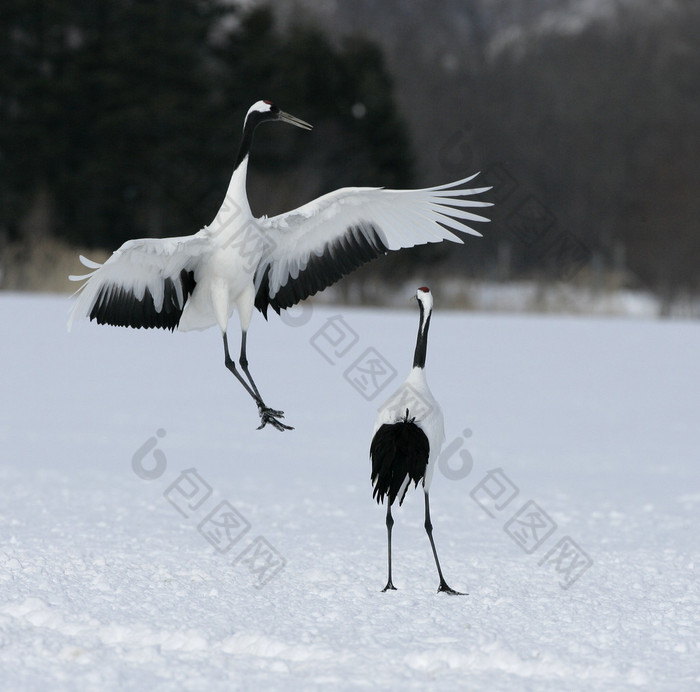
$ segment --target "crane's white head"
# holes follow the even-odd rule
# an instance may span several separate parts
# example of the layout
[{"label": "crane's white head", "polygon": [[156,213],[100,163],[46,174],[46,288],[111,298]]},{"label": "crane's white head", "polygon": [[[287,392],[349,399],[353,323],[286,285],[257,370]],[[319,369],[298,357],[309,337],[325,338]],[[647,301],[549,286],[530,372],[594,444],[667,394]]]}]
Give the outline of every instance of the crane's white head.
[{"label": "crane's white head", "polygon": [[288,123],[306,130],[311,130],[312,126],[306,122],[281,110],[274,104],[269,101],[261,100],[252,105],[246,115],[244,129],[249,126],[255,128],[260,122],[277,120]]},{"label": "crane's white head", "polygon": [[428,287],[423,286],[417,289],[415,298],[416,297],[417,301],[421,304],[426,315],[427,315],[432,311],[433,305],[433,297]]}]

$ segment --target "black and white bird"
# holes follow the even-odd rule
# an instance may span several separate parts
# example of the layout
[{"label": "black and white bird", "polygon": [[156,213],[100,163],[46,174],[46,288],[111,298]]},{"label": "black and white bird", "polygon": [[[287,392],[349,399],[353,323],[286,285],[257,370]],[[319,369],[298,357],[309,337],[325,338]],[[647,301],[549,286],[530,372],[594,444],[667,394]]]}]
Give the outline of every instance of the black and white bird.
[{"label": "black and white bird", "polygon": [[[76,319],[87,318],[101,324],[142,328],[192,330],[218,326],[223,336],[225,364],[257,404],[262,427],[269,423],[279,430],[292,429],[280,421],[284,412],[269,408],[264,402],[247,366],[246,339],[254,307],[266,317],[269,306],[278,313],[325,288],[361,265],[392,250],[446,240],[462,244],[462,239],[452,231],[480,235],[465,223],[489,221],[468,209],[491,205],[487,202],[465,198],[485,192],[489,187],[467,189],[464,185],[476,176],[437,187],[418,190],[389,190],[378,188],[343,188],[322,196],[294,210],[269,218],[252,216],[247,197],[246,180],[249,154],[256,126],[265,121],[281,121],[310,131],[311,125],[284,112],[268,101],[259,101],[250,108],[245,118],[242,140],[224,202],[212,222],[192,236],[128,240],[102,265],[80,256],[80,260],[92,272],[69,278],[82,282],[69,319],[69,328]],[[240,373],[228,350],[227,326],[235,308],[238,313],[241,331]]]},{"label": "black and white bird", "polygon": [[394,521],[390,510],[397,498],[401,506],[411,482],[417,487],[420,481],[423,487],[425,506],[425,519],[424,526],[430,542],[439,577],[438,591],[454,595],[465,595],[449,587],[444,578],[439,561],[433,536],[429,505],[429,490],[435,466],[445,439],[443,414],[427,383],[425,369],[428,332],[433,305],[432,295],[428,287],[420,287],[416,293],[420,315],[419,325],[412,369],[408,377],[397,391],[380,409],[374,428],[370,449],[372,468],[373,497],[380,503],[387,502],[386,520],[388,551],[388,581],[383,591],[395,590],[392,580],[392,561],[391,540]]}]

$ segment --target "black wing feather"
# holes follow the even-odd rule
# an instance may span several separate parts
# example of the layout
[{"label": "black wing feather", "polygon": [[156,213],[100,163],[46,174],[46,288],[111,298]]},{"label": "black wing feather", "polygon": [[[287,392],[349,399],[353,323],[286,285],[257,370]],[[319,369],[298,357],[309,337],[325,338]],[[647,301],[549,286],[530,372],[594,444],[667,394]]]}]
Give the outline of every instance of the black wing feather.
[{"label": "black wing feather", "polygon": [[255,306],[267,319],[267,310],[269,305],[279,314],[281,309],[286,309],[326,288],[367,262],[387,253],[388,249],[373,225],[356,225],[348,228],[345,234],[327,245],[321,255],[313,255],[309,258],[306,268],[301,271],[296,279],[290,279],[274,295],[270,297],[269,275],[270,265],[266,266],[255,300]]},{"label": "black wing feather", "polygon": [[183,300],[180,306],[175,281],[169,277],[164,280],[164,295],[162,309],[157,312],[151,292],[147,288],[141,299],[137,299],[132,290],[123,287],[111,292],[112,286],[108,285],[102,287],[95,301],[89,317],[100,324],[138,328],[160,328],[174,330],[178,325],[187,300],[194,290],[196,283],[193,272],[183,269],[177,279],[181,284]]}]

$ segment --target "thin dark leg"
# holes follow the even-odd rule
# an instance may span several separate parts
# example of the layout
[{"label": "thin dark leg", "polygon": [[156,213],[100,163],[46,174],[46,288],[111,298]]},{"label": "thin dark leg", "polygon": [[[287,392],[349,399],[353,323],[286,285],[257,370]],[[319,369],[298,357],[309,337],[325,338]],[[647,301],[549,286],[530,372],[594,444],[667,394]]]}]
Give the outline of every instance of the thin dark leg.
[{"label": "thin dark leg", "polygon": [[249,378],[251,385],[247,382],[237,369],[234,361],[230,356],[227,337],[226,333],[223,334],[225,357],[225,365],[234,375],[254,400],[258,407],[259,414],[261,418],[261,424],[258,429],[262,428],[268,423],[272,425],[280,431],[294,429],[277,420],[277,418],[283,416],[283,413],[268,408],[264,403],[247,369],[247,360],[245,357],[245,331],[242,342],[241,367]]},{"label": "thin dark leg", "polygon": [[235,362],[231,359],[228,346],[227,334],[224,332],[223,337],[225,357],[225,365],[234,375],[259,406],[262,402],[258,393],[252,390],[250,386],[241,375],[236,368]]},{"label": "thin dark leg", "polygon": [[263,398],[260,396],[259,391],[249,371],[246,350],[247,332],[242,331],[241,343],[241,347],[239,361],[241,368],[247,377],[251,387],[260,402]]},{"label": "thin dark leg", "polygon": [[391,546],[391,539],[392,529],[394,522],[391,512],[391,505],[387,496],[387,511],[386,520],[388,544],[388,580],[386,585],[382,591],[384,592],[388,590],[396,590],[392,581],[392,569]]},{"label": "thin dark leg", "polygon": [[291,430],[294,428],[284,424],[276,419],[284,417],[284,412],[272,409],[268,407],[262,402],[262,398],[249,370],[246,350],[247,336],[247,331],[242,331],[239,361],[241,368],[247,377],[251,387],[257,396],[259,412],[261,419],[260,429],[269,423],[279,430]]},{"label": "thin dark leg", "polygon": [[445,592],[452,595],[469,595],[464,593],[456,591],[449,587],[444,578],[440,565],[432,533],[432,525],[430,517],[428,492],[425,492],[425,522],[424,526],[429,538],[437,569],[440,581],[438,592]]}]

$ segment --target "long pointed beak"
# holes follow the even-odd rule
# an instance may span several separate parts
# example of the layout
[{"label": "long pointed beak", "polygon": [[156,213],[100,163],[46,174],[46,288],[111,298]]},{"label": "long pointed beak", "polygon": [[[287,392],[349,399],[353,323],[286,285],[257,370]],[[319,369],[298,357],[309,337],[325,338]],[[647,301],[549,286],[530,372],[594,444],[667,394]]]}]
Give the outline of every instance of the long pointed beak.
[{"label": "long pointed beak", "polygon": [[303,129],[309,130],[313,129],[312,125],[281,110],[278,115],[278,119]]}]

